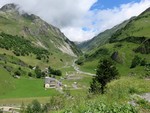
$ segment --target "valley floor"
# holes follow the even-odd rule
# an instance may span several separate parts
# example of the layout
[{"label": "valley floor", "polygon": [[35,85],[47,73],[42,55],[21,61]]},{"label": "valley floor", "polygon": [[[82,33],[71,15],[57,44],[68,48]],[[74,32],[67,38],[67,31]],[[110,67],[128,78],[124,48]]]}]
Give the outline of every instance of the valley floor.
[{"label": "valley floor", "polygon": [[[51,98],[59,96],[58,97],[58,98],[62,95],[66,94],[68,95],[69,94],[72,98],[73,96],[72,104],[70,105],[67,99],[68,97],[65,98],[64,103],[63,101],[64,106],[63,110],[66,110],[67,108],[71,108],[77,104],[75,103],[79,103],[79,105],[83,108],[79,109],[75,108],[75,111],[87,108],[89,107],[85,105],[84,107],[83,106],[83,104],[89,101],[99,103],[99,102],[103,102],[109,105],[116,103],[119,104],[125,103],[127,104],[131,101],[135,101],[135,103],[139,103],[139,100],[136,99],[141,95],[147,94],[145,98],[149,99],[150,97],[149,93],[150,91],[150,80],[148,79],[142,79],[137,76],[124,76],[120,77],[120,79],[112,81],[112,82],[108,84],[107,88],[106,93],[105,95],[101,95],[93,96],[88,93],[90,83],[94,74],[89,73],[81,71],[80,70],[75,64],[74,61],[72,65],[65,66],[63,69],[62,83],[67,86],[63,91],[65,93],[61,94],[57,90],[53,89],[49,89],[45,90],[43,86],[44,80],[42,79],[38,79],[22,77],[19,79],[11,79],[13,83],[14,86],[10,88],[7,92],[3,93],[0,94],[0,106],[6,105],[7,106],[16,106],[21,105],[22,102],[26,104],[28,104],[32,102],[32,100],[36,99],[41,103],[45,103],[49,102]],[[143,108],[143,107],[140,102],[140,108],[138,109],[149,111],[149,108]],[[63,111],[59,111],[57,112],[61,112]],[[56,78],[59,79],[61,78]]]}]

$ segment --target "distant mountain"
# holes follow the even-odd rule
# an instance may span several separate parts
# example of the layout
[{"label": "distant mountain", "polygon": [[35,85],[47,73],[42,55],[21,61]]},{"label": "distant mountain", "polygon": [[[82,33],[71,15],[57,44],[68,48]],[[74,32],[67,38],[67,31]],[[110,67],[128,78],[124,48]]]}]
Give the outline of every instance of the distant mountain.
[{"label": "distant mountain", "polygon": [[147,9],[147,10],[142,13],[137,17],[132,20],[123,28],[114,33],[111,38],[110,42],[114,42],[124,40],[127,38],[132,37],[142,37],[149,38],[150,36],[150,31],[149,33],[150,27],[150,8]]},{"label": "distant mountain", "polygon": [[118,25],[116,25],[116,26],[101,33],[96,36],[90,40],[77,44],[79,48],[80,48],[84,51],[89,51],[93,49],[103,45],[107,43],[108,43],[108,42],[112,35],[114,33],[118,30],[124,27],[125,27],[126,24],[132,19],[134,18],[132,18],[130,19],[125,21]]},{"label": "distant mountain", "polygon": [[76,47],[74,43],[69,40],[59,29],[47,23],[37,16],[32,14],[28,14],[24,12],[19,10],[19,6],[18,6],[14,4],[7,4],[0,9],[0,32],[3,32],[7,34],[14,35],[22,36],[26,39],[29,40],[35,45],[48,50],[49,51],[54,52],[58,51],[60,54],[63,53],[67,54],[71,56],[76,56],[82,53],[81,52],[77,47]]},{"label": "distant mountain", "polygon": [[[101,37],[97,38],[97,37],[88,42],[88,45],[84,46],[87,48],[84,48],[91,51],[85,52],[87,53],[76,62],[81,65],[81,69],[85,70],[90,69],[87,71],[95,72],[96,67],[99,60],[105,58],[110,58],[116,62],[117,66],[117,67],[122,75],[129,75],[135,73],[140,76],[149,76],[150,74],[150,56],[149,58],[150,50],[150,8],[148,8],[148,9],[138,16],[131,19],[122,24],[120,24],[117,29],[117,27],[115,27],[100,34]],[[100,40],[103,42],[96,43],[96,38],[99,42]],[[92,43],[93,44],[95,43],[95,45],[93,45],[93,49],[91,47]]]}]

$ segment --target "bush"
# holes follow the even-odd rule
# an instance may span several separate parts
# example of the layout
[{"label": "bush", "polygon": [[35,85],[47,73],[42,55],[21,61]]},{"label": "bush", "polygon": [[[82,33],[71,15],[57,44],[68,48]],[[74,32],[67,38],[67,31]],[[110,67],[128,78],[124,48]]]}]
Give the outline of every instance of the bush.
[{"label": "bush", "polygon": [[32,103],[32,111],[35,113],[41,113],[41,105],[37,100],[33,100]]},{"label": "bush", "polygon": [[143,59],[140,64],[140,66],[145,66],[146,65],[146,61],[147,60]]},{"label": "bush", "polygon": [[21,72],[17,70],[17,71],[14,72],[14,75],[21,76]]},{"label": "bush", "polygon": [[41,69],[37,66],[35,70],[36,78],[41,78],[42,74]]},{"label": "bush", "polygon": [[63,108],[64,108],[65,104],[64,102],[65,102],[64,96],[55,96],[57,97],[52,97],[48,103],[44,104],[43,103],[41,107],[41,105],[37,100],[33,100],[31,104],[28,104],[26,110],[25,109],[26,113],[47,113],[52,110],[59,110]]},{"label": "bush", "polygon": [[140,64],[141,60],[141,58],[136,55],[133,59],[131,64],[130,68],[134,68],[138,65]]},{"label": "bush", "polygon": [[53,97],[50,99],[49,108],[52,110],[58,110],[64,108],[65,104],[64,101],[65,103],[65,98],[62,96],[55,96],[57,97]]},{"label": "bush", "polygon": [[84,63],[84,59],[85,58],[81,57],[76,61],[74,62],[78,65],[83,65]]},{"label": "bush", "polygon": [[33,100],[31,104],[27,105],[26,112],[27,113],[42,113],[42,109],[41,105],[37,100]]},{"label": "bush", "polygon": [[28,72],[28,76],[31,77],[32,77],[32,73],[30,72]]},{"label": "bush", "polygon": [[54,75],[61,76],[62,74],[63,73],[59,70],[55,70]]},{"label": "bush", "polygon": [[37,55],[36,58],[36,59],[41,60],[42,58],[42,56],[41,55]]},{"label": "bush", "polygon": [[32,69],[33,69],[33,66],[29,65],[29,68]]},{"label": "bush", "polygon": [[83,108],[80,107],[80,105],[75,105],[78,107],[69,108],[71,109],[67,108],[63,113],[138,113],[138,112],[135,108],[134,106],[127,104],[116,104],[108,105],[102,102],[88,102],[86,103],[85,104]]},{"label": "bush", "polygon": [[55,70],[49,66],[48,70],[49,72],[49,74],[57,75],[58,76],[62,76],[62,72],[59,70]]}]

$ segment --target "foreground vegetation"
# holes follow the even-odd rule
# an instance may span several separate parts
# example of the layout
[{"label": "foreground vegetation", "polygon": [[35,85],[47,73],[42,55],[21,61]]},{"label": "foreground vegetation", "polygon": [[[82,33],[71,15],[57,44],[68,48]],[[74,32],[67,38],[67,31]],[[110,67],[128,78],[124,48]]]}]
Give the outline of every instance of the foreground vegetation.
[{"label": "foreground vegetation", "polygon": [[[71,113],[69,112],[78,113],[78,112],[81,113],[85,112],[88,113],[94,112],[95,113],[100,112],[104,113],[108,112],[115,113],[139,113],[137,112],[144,113],[149,113],[150,111],[150,105],[147,101],[140,98],[137,96],[147,92],[150,92],[150,86],[149,88],[150,83],[149,80],[142,79],[134,76],[135,77],[121,77],[121,78],[117,80],[113,80],[112,82],[108,84],[105,94],[100,94],[94,95],[90,93],[88,93],[88,89],[84,92],[80,90],[76,90],[76,92],[80,91],[79,92],[78,94],[72,94],[72,93],[71,89],[70,91],[65,90],[64,93],[65,94],[61,94],[54,96],[50,97],[50,99],[48,99],[46,103],[42,103],[44,104],[40,107],[42,111],[44,108],[46,111],[54,113],[58,112],[59,113]],[[136,104],[134,107],[132,104],[128,104],[132,102],[133,100]],[[29,110],[34,110],[31,108],[32,109],[27,108],[26,111],[28,113],[27,111]],[[30,108],[31,107],[33,103],[30,104]]]}]

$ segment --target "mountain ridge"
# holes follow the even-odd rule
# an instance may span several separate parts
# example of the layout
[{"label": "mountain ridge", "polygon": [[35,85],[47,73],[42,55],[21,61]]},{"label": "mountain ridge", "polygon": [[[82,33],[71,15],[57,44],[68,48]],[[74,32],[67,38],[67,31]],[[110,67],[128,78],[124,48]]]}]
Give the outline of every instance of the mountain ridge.
[{"label": "mountain ridge", "polygon": [[[81,52],[80,50],[75,47],[75,45],[71,45],[72,43],[58,28],[51,25],[46,22],[39,17],[33,14],[29,14],[24,12],[22,13],[20,13],[19,8],[20,7],[15,4],[7,4],[0,9],[0,17],[3,25],[1,29],[0,30],[1,32],[5,32],[9,34],[23,36],[26,38],[30,39],[35,43],[37,44],[40,43],[39,45],[45,45],[40,47],[51,48],[49,45],[54,46],[53,48],[55,48],[66,54],[73,56],[79,55]],[[11,24],[13,24],[17,27],[14,27],[14,30],[8,28],[11,28]],[[6,23],[5,26],[3,23]],[[48,39],[49,37],[49,41]],[[69,42],[71,43],[68,43]],[[73,48],[75,49],[72,49]]]},{"label": "mountain ridge", "polygon": [[[101,42],[95,49],[94,47],[91,51],[87,51],[84,56],[80,57],[77,61],[76,63],[80,65],[82,70],[86,70],[90,72],[90,71],[94,73],[94,68],[95,70],[98,63],[99,60],[105,58],[109,58],[113,60],[116,64],[118,69],[119,69],[119,72],[124,74],[125,75],[130,75],[130,73],[135,73],[140,76],[149,76],[150,74],[148,70],[150,69],[150,60],[149,56],[150,52],[150,31],[149,33],[150,27],[150,15],[149,8],[146,10],[138,16],[131,19],[125,26],[120,29],[116,30],[113,34],[112,32],[111,36],[110,36],[105,44],[101,45]],[[144,65],[139,63],[144,62]],[[136,66],[131,66],[134,65]],[[136,60],[136,64],[135,62]]]},{"label": "mountain ridge", "polygon": [[128,22],[134,18],[136,17],[132,17],[131,19],[123,21],[123,22],[109,29],[105,30],[105,31],[100,33],[96,36],[91,39],[81,43],[77,44],[78,47],[84,51],[91,51],[93,49],[103,45],[107,43],[108,41],[109,43],[109,40],[113,34],[114,33],[119,29],[124,28],[122,27],[126,27],[125,26]]}]

